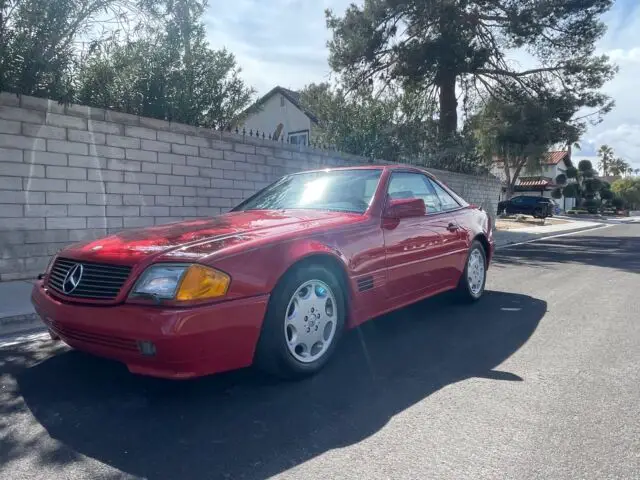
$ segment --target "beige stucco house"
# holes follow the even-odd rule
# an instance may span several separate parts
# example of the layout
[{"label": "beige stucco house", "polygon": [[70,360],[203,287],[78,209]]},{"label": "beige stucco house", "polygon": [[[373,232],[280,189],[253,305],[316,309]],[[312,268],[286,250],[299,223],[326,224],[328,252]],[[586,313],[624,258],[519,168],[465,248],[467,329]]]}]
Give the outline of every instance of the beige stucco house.
[{"label": "beige stucco house", "polygon": [[261,98],[242,114],[237,125],[239,129],[243,129],[247,132],[257,132],[260,136],[264,133],[267,138],[270,134],[272,139],[283,141],[293,144],[308,145],[314,128],[318,123],[317,118],[310,112],[301,106],[299,93],[282,87],[277,86]]}]

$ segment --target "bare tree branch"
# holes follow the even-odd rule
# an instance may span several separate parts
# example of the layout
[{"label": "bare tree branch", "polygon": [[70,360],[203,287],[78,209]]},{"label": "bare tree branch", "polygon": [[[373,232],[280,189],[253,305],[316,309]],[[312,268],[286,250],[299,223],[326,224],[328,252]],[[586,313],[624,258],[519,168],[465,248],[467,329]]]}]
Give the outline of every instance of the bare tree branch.
[{"label": "bare tree branch", "polygon": [[495,75],[506,76],[514,78],[518,78],[527,76],[539,73],[543,73],[556,72],[562,70],[567,67],[564,65],[558,65],[551,67],[544,67],[522,71],[523,72],[515,72],[504,69],[478,69],[474,72],[481,75]]}]

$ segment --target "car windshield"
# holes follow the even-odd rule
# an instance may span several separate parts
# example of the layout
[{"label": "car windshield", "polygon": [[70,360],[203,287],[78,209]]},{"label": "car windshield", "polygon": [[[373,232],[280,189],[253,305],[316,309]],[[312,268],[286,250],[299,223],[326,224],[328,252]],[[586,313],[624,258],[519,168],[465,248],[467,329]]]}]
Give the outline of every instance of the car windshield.
[{"label": "car windshield", "polygon": [[310,209],[343,211],[359,213],[364,213],[372,200],[382,173],[381,169],[355,169],[349,170],[317,171],[291,175],[285,177],[239,205],[232,211],[261,210]]}]

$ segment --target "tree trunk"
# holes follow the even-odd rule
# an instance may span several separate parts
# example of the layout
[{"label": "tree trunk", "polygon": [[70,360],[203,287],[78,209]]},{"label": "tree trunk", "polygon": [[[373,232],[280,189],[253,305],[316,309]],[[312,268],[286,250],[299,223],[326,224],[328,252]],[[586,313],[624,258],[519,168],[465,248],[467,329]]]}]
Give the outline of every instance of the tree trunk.
[{"label": "tree trunk", "polygon": [[506,200],[510,200],[513,195],[513,187],[511,179],[510,164],[510,160],[506,154],[503,161],[505,180],[504,182],[506,186],[505,193]]},{"label": "tree trunk", "polygon": [[456,78],[455,74],[449,71],[441,71],[439,75],[439,106],[440,110],[439,127],[439,135],[441,139],[446,139],[451,137],[457,130],[457,109],[456,86]]},{"label": "tree trunk", "polygon": [[514,187],[512,183],[510,182],[509,181],[506,185],[505,197],[506,200],[510,200],[513,196],[514,192]]},{"label": "tree trunk", "polygon": [[[515,191],[515,187],[520,176],[521,171],[527,162],[527,157],[520,157],[516,156],[513,160],[514,166],[513,164],[514,170],[513,175],[510,175],[510,182],[508,185],[508,192],[510,189],[510,193],[509,200]],[[510,173],[511,167],[508,167]],[[511,165],[511,162],[508,163]]]},{"label": "tree trunk", "polygon": [[180,0],[176,6],[176,20],[179,26],[181,39],[183,43],[183,59],[185,74],[185,82],[184,89],[182,93],[183,101],[180,109],[181,121],[185,123],[191,123],[197,120],[192,118],[194,102],[193,93],[194,86],[193,67],[193,58],[191,49],[192,33],[192,24],[191,13],[189,3],[185,0]]}]

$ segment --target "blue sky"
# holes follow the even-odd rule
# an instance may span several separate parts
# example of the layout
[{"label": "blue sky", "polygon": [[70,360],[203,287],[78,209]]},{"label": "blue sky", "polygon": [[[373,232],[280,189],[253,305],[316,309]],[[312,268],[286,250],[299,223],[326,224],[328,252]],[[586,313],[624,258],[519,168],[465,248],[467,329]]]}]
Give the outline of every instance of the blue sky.
[{"label": "blue sky", "polygon": [[[326,43],[330,36],[325,26],[324,9],[330,8],[339,13],[343,12],[353,0],[236,0],[229,2],[212,2],[208,8],[206,20],[209,39],[214,48],[226,47],[235,54],[243,72],[242,77],[262,95],[276,85],[297,89],[309,83],[329,80],[332,75],[328,66]],[[633,164],[636,169],[640,167],[640,2],[636,0],[619,0],[605,18],[609,30],[598,46],[598,52],[608,53],[621,70],[616,78],[603,89],[616,100],[616,107],[601,124],[590,128],[581,141],[582,151],[576,153],[576,157],[594,157],[599,144],[607,143],[613,147],[617,154]]]}]

